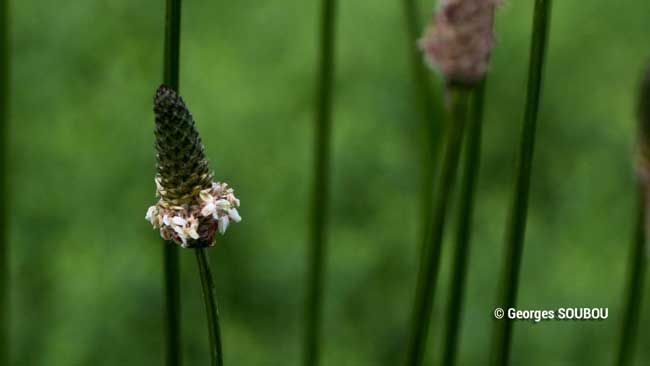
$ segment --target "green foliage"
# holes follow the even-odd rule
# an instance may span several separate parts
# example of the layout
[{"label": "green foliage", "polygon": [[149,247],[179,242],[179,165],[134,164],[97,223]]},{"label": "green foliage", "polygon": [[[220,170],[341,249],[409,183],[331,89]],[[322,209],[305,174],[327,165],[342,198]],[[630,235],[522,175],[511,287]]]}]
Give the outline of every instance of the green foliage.
[{"label": "green foliage", "polygon": [[[160,1],[58,2],[24,0],[12,2],[13,95],[9,131],[10,183],[14,190],[10,215],[13,366],[157,365],[162,363],[162,284],[159,234],[143,219],[147,207],[155,200],[152,95],[162,76],[164,6]],[[191,105],[215,178],[236,186],[244,221],[227,232],[210,252],[219,300],[226,365],[300,365],[301,357],[309,192],[312,175],[313,105],[319,8],[316,2],[292,0],[269,2],[245,0],[228,3],[184,1],[181,64],[182,95]],[[610,365],[620,336],[628,245],[634,222],[634,186],[631,158],[635,136],[635,104],[639,73],[647,55],[649,1],[556,1],[554,7],[537,138],[526,241],[518,299],[519,307],[609,306],[610,318],[600,322],[516,322],[512,357],[513,365],[545,366],[559,364]],[[340,2],[332,138],[332,163],[327,293],[324,309],[323,365],[395,365],[403,359],[417,269],[420,183],[419,116],[411,82],[402,11],[400,1]],[[458,366],[483,364],[489,351],[497,279],[502,257],[505,217],[511,191],[514,149],[520,136],[532,2],[508,0],[497,16],[497,41],[487,89],[482,157]],[[205,316],[193,252],[180,251],[182,276],[184,356],[187,366],[209,363]],[[433,323],[441,326],[451,252],[444,249]],[[636,364],[650,363],[650,348],[638,346]],[[650,342],[648,330],[639,328],[639,345]],[[650,322],[648,302],[641,311],[642,325]],[[439,327],[431,331],[430,342],[442,341]]]}]

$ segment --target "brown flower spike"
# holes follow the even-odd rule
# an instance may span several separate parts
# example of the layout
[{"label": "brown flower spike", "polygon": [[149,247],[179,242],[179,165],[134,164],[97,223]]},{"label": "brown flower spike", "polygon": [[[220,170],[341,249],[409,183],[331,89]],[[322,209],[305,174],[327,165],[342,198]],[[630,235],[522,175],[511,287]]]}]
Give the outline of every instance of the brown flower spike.
[{"label": "brown flower spike", "polygon": [[201,140],[191,115],[180,96],[170,88],[163,85],[157,91],[154,101],[157,168],[158,173],[155,179],[157,194],[160,198],[157,204],[149,208],[145,217],[154,227],[159,229],[162,237],[166,240],[171,240],[184,247],[205,247],[214,245],[213,237],[217,230],[223,235],[231,221],[238,222],[242,220],[237,210],[240,202],[234,195],[234,191],[225,183],[213,182]]},{"label": "brown flower spike", "polygon": [[466,85],[473,85],[484,79],[487,72],[490,53],[494,44],[494,33],[493,29],[494,15],[498,0],[441,0],[438,12],[434,15],[432,23],[428,28],[418,44],[430,66],[442,73],[448,83]]}]

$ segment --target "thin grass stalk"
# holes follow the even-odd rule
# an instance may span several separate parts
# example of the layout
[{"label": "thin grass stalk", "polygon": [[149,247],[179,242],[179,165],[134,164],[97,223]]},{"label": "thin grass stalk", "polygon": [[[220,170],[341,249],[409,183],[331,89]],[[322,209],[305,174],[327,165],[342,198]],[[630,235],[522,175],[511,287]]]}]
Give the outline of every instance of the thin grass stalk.
[{"label": "thin grass stalk", "polygon": [[439,126],[441,117],[434,113],[439,108],[434,108],[435,101],[432,83],[429,82],[429,72],[422,61],[422,54],[416,46],[416,42],[420,37],[422,30],[419,20],[419,16],[415,2],[415,0],[403,0],[405,20],[409,53],[409,57],[411,64],[411,71],[421,115],[422,115],[422,130],[435,137],[439,134],[434,134],[435,128]]},{"label": "thin grass stalk", "polygon": [[[517,295],[525,231],[534,146],[536,126],[547,41],[551,10],[551,0],[536,0],[535,2],[526,99],[522,136],[517,158],[515,178],[514,193],[506,234],[506,247],[504,265],[500,283],[503,287],[498,302],[499,306],[505,310],[515,306]],[[513,323],[507,316],[500,320],[495,321],[495,333],[493,351],[493,360],[495,365],[508,365],[511,346]]]},{"label": "thin grass stalk", "polygon": [[448,125],[440,172],[433,203],[432,220],[429,227],[429,234],[423,246],[423,253],[418,280],[411,333],[411,340],[409,346],[406,365],[411,366],[421,366],[425,355],[427,338],[433,305],[439,268],[442,243],[448,203],[455,177],[461,149],[463,134],[466,118],[469,92],[467,88],[451,87],[449,91],[449,108]]},{"label": "thin grass stalk", "polygon": [[319,51],[319,64],[317,84],[316,109],[316,116],[314,176],[311,221],[311,244],[309,258],[306,310],[306,326],[304,344],[304,365],[309,366],[318,365],[320,354],[324,284],[326,252],[326,229],[327,207],[329,196],[329,177],[330,143],[332,111],[332,90],[334,71],[335,26],[336,6],[336,0],[322,0]]},{"label": "thin grass stalk", "polygon": [[639,319],[648,259],[646,239],[648,227],[648,219],[647,212],[650,196],[650,66],[645,71],[641,82],[637,108],[638,117],[636,166],[637,184],[637,203],[636,224],[634,228],[634,234],[629,255],[628,274],[625,301],[625,311],[622,325],[620,342],[616,359],[617,365],[626,366],[633,363]]},{"label": "thin grass stalk", "polygon": [[[165,362],[166,366],[178,366],[182,364],[180,317],[181,313],[180,302],[180,281],[178,247],[164,241],[163,246],[163,266],[165,293],[165,331],[166,337]],[[179,71],[181,0],[166,0],[166,7],[163,82],[179,93]]]},{"label": "thin grass stalk", "polygon": [[214,281],[210,266],[206,248],[198,248],[194,250],[196,255],[202,287],[203,294],[208,322],[207,322],[209,334],[211,362],[212,366],[223,366],[223,356],[217,299]]},{"label": "thin grass stalk", "polygon": [[479,173],[483,109],[484,101],[485,81],[482,81],[474,90],[469,121],[465,135],[465,150],[463,170],[463,180],[461,184],[456,239],[456,246],[454,251],[449,299],[447,309],[444,352],[443,357],[443,364],[447,366],[455,366],[459,334],[461,327],[461,317],[463,306],[463,300],[470,246],[472,220],[477,179]]},{"label": "thin grass stalk", "polygon": [[421,29],[417,7],[414,0],[404,0],[403,3],[411,68],[412,80],[419,113],[419,132],[421,152],[421,191],[420,195],[421,209],[420,217],[422,221],[420,231],[421,242],[424,242],[423,238],[428,234],[427,229],[430,222],[430,204],[433,200],[433,185],[435,181],[435,169],[443,127],[443,108],[438,101],[442,99],[430,81],[429,72],[422,61],[422,55],[416,46],[416,40],[420,37]]},{"label": "thin grass stalk", "polygon": [[627,366],[632,364],[633,359],[640,313],[642,296],[644,287],[644,279],[647,271],[646,234],[646,230],[645,226],[646,220],[646,200],[644,191],[639,189],[636,218],[636,222],[634,228],[634,238],[629,256],[629,267],[628,282],[626,292],[626,303],[622,329],[616,365],[623,366]]},{"label": "thin grass stalk", "polygon": [[8,258],[9,250],[8,222],[8,200],[9,196],[8,187],[7,148],[9,140],[7,134],[8,129],[9,87],[9,25],[8,0],[0,0],[0,365],[10,364],[9,349],[9,286],[8,282],[9,276],[9,262]]}]

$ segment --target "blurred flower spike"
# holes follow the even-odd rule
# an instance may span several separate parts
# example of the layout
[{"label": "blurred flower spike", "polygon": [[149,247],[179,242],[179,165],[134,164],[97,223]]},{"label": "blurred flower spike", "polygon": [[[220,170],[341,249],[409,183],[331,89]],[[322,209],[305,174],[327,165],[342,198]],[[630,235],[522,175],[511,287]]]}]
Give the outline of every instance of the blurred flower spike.
[{"label": "blurred flower spike", "polygon": [[426,61],[433,69],[442,73],[448,83],[472,86],[484,79],[488,69],[490,53],[494,45],[494,32],[493,27],[495,10],[499,2],[498,0],[441,0],[438,11],[434,15],[432,23],[417,44],[424,53]]},{"label": "blurred flower spike", "polygon": [[225,183],[214,182],[206,160],[202,143],[192,117],[181,98],[170,88],[163,85],[158,90],[154,99],[154,109],[156,120],[155,128],[157,160],[156,193],[160,200],[148,209],[145,217],[155,228],[160,230],[160,234],[163,239],[173,241],[185,248],[198,247],[206,247],[214,245],[214,236],[217,231],[223,235],[231,222],[241,222],[241,217],[237,210],[241,202],[234,196],[234,190]]}]

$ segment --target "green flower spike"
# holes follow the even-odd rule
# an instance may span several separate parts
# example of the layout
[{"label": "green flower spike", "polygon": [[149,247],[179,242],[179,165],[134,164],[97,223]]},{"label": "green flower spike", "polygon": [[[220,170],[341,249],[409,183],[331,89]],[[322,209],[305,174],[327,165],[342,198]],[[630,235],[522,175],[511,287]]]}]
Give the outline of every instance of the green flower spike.
[{"label": "green flower spike", "polygon": [[201,140],[192,116],[181,98],[169,87],[162,85],[158,89],[154,99],[157,175],[155,179],[159,200],[157,204],[149,208],[145,217],[156,228],[160,229],[161,236],[167,240],[171,240],[184,247],[206,247],[214,245],[213,237],[217,230],[223,235],[231,221],[237,222],[241,221],[237,208],[241,202],[234,196],[234,191],[225,183],[213,182]]}]

